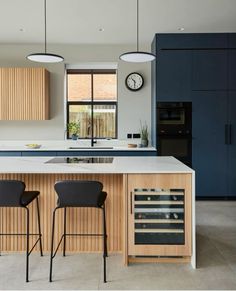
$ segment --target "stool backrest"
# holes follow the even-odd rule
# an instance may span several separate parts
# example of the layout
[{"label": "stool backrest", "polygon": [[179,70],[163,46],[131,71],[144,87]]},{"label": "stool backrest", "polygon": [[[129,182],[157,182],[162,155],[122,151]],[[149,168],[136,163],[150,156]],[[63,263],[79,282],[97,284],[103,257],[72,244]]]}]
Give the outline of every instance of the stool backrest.
[{"label": "stool backrest", "polygon": [[85,181],[83,180],[79,181],[69,180],[67,181],[62,181],[56,182],[54,187],[59,199],[58,202],[58,207],[100,207],[100,202],[102,195],[103,184],[97,181]]},{"label": "stool backrest", "polygon": [[25,186],[24,182],[16,180],[0,180],[0,207],[12,207],[21,206],[21,197],[24,192],[25,188]]}]

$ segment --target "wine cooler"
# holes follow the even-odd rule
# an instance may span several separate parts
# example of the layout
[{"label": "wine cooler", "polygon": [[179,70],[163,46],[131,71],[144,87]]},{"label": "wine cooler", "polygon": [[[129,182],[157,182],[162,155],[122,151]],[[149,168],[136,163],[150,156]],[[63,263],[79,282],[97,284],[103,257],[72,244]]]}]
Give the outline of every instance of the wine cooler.
[{"label": "wine cooler", "polygon": [[192,219],[192,206],[191,175],[187,174],[181,174],[177,173],[171,174],[159,173],[161,174],[129,174],[127,182],[127,213],[127,254],[128,262],[141,259],[150,260],[189,260],[192,254],[192,235],[191,231]]},{"label": "wine cooler", "polygon": [[131,192],[133,205],[131,205],[132,209],[134,212],[134,245],[151,245],[155,244],[174,245],[185,245],[185,223],[184,189],[144,189],[136,189]]}]

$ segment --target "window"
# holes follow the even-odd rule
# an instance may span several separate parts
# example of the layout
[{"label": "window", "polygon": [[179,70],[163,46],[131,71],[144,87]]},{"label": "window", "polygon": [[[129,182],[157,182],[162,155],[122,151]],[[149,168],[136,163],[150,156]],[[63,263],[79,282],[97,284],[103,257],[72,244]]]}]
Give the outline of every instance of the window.
[{"label": "window", "polygon": [[[72,122],[80,122],[80,129],[79,138],[117,138],[117,79],[116,70],[79,70],[71,69],[67,71],[67,123]],[[66,138],[70,138],[69,133]]]}]

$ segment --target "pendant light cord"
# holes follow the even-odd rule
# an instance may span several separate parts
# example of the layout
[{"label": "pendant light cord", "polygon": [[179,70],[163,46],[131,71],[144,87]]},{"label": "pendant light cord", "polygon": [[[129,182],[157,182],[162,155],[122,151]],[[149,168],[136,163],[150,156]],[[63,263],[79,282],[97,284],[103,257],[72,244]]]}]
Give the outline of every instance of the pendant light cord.
[{"label": "pendant light cord", "polygon": [[47,41],[47,36],[46,23],[47,25],[46,18],[46,11],[47,13],[46,8],[46,0],[44,0],[44,18],[45,32],[45,55],[47,52],[47,43],[46,45]]},{"label": "pendant light cord", "polygon": [[137,0],[137,51],[139,51],[139,0]]}]

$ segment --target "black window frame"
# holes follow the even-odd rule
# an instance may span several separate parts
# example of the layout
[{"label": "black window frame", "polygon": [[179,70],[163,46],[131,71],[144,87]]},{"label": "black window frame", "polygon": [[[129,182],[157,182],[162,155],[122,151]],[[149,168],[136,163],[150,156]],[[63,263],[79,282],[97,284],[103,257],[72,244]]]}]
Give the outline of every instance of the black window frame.
[{"label": "black window frame", "polygon": [[[69,122],[69,109],[70,105],[90,105],[91,107],[91,137],[84,137],[80,138],[80,137],[77,139],[85,139],[90,140],[94,138],[100,140],[109,138],[110,139],[117,139],[118,135],[118,93],[117,96],[117,100],[115,101],[94,101],[94,93],[93,86],[94,88],[93,75],[96,74],[115,74],[117,77],[117,70],[115,69],[67,69],[66,72],[66,104],[66,115],[67,113],[66,119],[67,125]],[[94,119],[93,117],[94,111],[93,109],[95,105],[115,105],[116,110],[115,113],[115,137],[94,137],[94,131],[93,129]],[[68,75],[70,74],[86,74],[91,75],[91,101],[68,101]],[[71,139],[69,136],[69,132],[67,130],[67,139]],[[118,85],[117,87],[117,94],[118,92]]]}]

